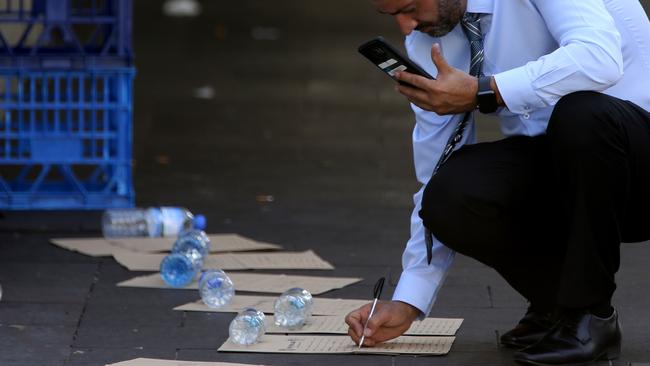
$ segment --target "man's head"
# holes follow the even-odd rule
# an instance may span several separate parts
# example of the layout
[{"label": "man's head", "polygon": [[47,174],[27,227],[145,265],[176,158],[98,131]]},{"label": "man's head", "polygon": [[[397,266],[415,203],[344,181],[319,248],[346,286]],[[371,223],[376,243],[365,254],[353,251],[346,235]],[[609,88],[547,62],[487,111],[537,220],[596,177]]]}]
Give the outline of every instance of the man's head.
[{"label": "man's head", "polygon": [[393,15],[403,34],[408,34],[415,30],[423,32],[435,37],[440,37],[445,35],[451,31],[460,21],[466,9],[467,0],[373,0],[378,11],[383,14]]}]

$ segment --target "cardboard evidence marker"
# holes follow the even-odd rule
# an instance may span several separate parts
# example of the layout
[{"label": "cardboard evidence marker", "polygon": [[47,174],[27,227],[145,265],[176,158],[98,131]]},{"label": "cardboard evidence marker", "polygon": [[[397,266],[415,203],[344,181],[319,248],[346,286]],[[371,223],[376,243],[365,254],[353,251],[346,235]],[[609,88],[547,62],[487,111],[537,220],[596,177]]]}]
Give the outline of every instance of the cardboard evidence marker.
[{"label": "cardboard evidence marker", "polygon": [[[212,254],[208,256],[204,263],[203,269],[241,270],[256,269],[301,269],[334,270],[333,266],[315,254],[312,250],[301,252],[280,252],[258,253],[234,253]],[[161,262],[166,255],[161,253],[141,253],[125,250],[115,250],[113,256],[117,262],[132,271],[158,271],[160,267]]]},{"label": "cardboard evidence marker", "polygon": [[[233,282],[237,291],[271,293],[282,293],[287,290],[294,287],[298,287],[306,289],[313,295],[321,294],[332,290],[341,288],[358,282],[362,280],[361,278],[324,277],[312,276],[304,276],[277,274],[235,273],[229,273],[228,275]],[[173,288],[164,283],[159,273],[149,274],[151,275],[140,276],[117,284],[117,286],[122,287],[159,288],[171,289]],[[198,289],[198,284],[196,280],[189,285],[181,289]]]},{"label": "cardboard evidence marker", "polygon": [[157,359],[139,358],[108,365],[106,366],[252,366],[247,364],[234,363],[216,362],[183,361],[179,360],[165,360]]},{"label": "cardboard evidence marker", "polygon": [[[347,334],[348,328],[343,315],[338,316],[311,316],[301,328],[292,330],[280,327],[275,324],[275,320],[273,316],[266,316],[265,321],[267,334]],[[453,336],[461,326],[463,319],[440,318],[426,318],[421,321],[415,321],[409,329],[403,334],[409,336]]]},{"label": "cardboard evidence marker", "polygon": [[[144,253],[153,253],[169,251],[176,239],[175,237],[163,237],[159,238],[116,238],[112,239],[100,238],[63,238],[51,239],[51,243],[65,249],[78,252],[87,255],[95,257],[104,256],[111,256],[117,251],[127,250]],[[283,248],[279,245],[256,241],[236,234],[208,234],[212,243],[211,252],[216,253],[269,250],[280,250]]]},{"label": "cardboard evidence marker", "polygon": [[[233,298],[230,304],[217,309],[206,306],[201,300],[176,307],[174,310],[181,311],[214,312],[222,312],[237,313],[246,308],[251,307],[268,314],[274,313],[274,303],[278,296],[264,296],[244,295],[236,294]],[[350,312],[368,303],[370,300],[352,299],[342,299],[320,298],[314,297],[313,315],[346,315]]]},{"label": "cardboard evidence marker", "polygon": [[362,354],[405,355],[443,355],[449,352],[456,337],[436,337],[402,336],[374,347],[363,347],[359,349],[349,336],[305,336],[295,335],[288,336],[282,335],[264,334],[259,343],[247,346],[238,345],[228,339],[217,351],[222,352],[282,353],[309,354]]}]

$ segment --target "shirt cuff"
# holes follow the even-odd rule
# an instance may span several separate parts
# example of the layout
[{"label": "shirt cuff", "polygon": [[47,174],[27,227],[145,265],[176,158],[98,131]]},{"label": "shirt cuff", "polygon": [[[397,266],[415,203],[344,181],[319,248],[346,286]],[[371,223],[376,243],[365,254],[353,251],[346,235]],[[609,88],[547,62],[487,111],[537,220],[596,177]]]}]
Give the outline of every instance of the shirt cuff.
[{"label": "shirt cuff", "polygon": [[502,98],[507,107],[512,113],[525,115],[537,109],[546,107],[546,103],[538,96],[533,88],[530,79],[524,66],[493,75]]},{"label": "shirt cuff", "polygon": [[445,271],[424,272],[408,271],[403,271],[393,295],[392,300],[404,302],[417,308],[421,312],[417,319],[421,320],[429,314],[437,296],[438,291],[442,283]]}]

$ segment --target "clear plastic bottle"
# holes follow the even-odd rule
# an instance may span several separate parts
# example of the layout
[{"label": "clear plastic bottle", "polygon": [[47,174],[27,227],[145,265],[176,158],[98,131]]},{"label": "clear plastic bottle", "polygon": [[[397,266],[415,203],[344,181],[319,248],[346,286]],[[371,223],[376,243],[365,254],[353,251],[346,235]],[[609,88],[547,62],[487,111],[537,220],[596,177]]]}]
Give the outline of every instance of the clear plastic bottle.
[{"label": "clear plastic bottle", "polygon": [[190,284],[202,267],[202,262],[201,257],[197,250],[193,249],[192,250],[184,253],[172,253],[168,255],[161,261],[160,272],[163,281],[170,286],[175,288],[184,287]]},{"label": "clear plastic bottle", "polygon": [[312,314],[313,302],[312,296],[308,291],[301,288],[293,288],[286,291],[277,298],[274,303],[274,310],[275,324],[283,328],[294,329],[302,327],[306,321]]},{"label": "clear plastic bottle", "polygon": [[202,300],[209,308],[218,308],[226,305],[230,303],[235,293],[235,288],[233,283],[224,271],[216,269],[203,271],[199,281],[199,292]]},{"label": "clear plastic bottle", "polygon": [[103,235],[108,238],[125,237],[150,237],[173,236],[177,235],[182,231],[190,229],[193,227],[201,230],[205,228],[206,224],[206,218],[202,215],[197,215],[195,218],[192,213],[185,208],[177,207],[151,207],[149,208],[141,208],[111,209],[104,211],[102,218],[102,227]]},{"label": "clear plastic bottle", "polygon": [[197,229],[192,229],[180,232],[178,238],[175,242],[172,247],[172,253],[182,253],[192,249],[196,249],[200,254],[200,255],[204,257],[208,255],[210,251],[211,242],[208,236],[204,231]]},{"label": "clear plastic bottle", "polygon": [[237,317],[230,323],[229,332],[230,340],[234,343],[242,345],[251,345],[258,342],[264,334],[266,330],[265,325],[265,317],[264,313],[252,308],[248,308],[237,315]]},{"label": "clear plastic bottle", "polygon": [[192,282],[203,267],[204,261],[210,250],[210,240],[206,233],[201,230],[191,229],[192,230],[182,231],[172,247],[172,253],[164,258],[160,266],[160,271],[163,281],[172,287],[184,287]]}]

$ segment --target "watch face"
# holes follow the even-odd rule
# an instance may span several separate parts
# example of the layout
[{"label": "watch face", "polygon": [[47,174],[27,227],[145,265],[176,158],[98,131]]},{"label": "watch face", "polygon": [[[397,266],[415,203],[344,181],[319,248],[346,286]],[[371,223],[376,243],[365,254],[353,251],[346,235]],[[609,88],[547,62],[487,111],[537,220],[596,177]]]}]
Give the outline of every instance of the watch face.
[{"label": "watch face", "polygon": [[486,114],[495,112],[497,110],[497,106],[496,103],[492,106],[484,106],[479,104],[479,111]]}]

